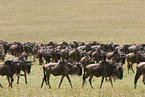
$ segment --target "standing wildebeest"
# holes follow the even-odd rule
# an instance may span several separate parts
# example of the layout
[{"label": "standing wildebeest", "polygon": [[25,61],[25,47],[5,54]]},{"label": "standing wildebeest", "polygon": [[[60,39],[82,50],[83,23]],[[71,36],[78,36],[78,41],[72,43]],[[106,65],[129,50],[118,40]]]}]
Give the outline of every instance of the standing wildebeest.
[{"label": "standing wildebeest", "polygon": [[[8,80],[9,86],[11,86],[12,89],[12,84],[14,80],[13,77],[14,74],[18,75],[19,73],[20,75],[20,66],[18,62],[13,62],[13,60],[8,60],[0,64],[0,75],[4,76],[5,75],[6,75]],[[10,77],[11,80],[9,80]]]},{"label": "standing wildebeest", "polygon": [[42,58],[44,58],[46,64],[50,62],[51,60],[51,53],[49,48],[48,48],[44,50],[42,54]]},{"label": "standing wildebeest", "polygon": [[72,62],[79,62],[82,56],[81,52],[77,49],[75,49],[69,52],[69,61]]},{"label": "standing wildebeest", "polygon": [[6,55],[9,50],[10,44],[8,42],[0,40],[0,44],[2,44],[4,49],[4,55],[5,53]]},{"label": "standing wildebeest", "polygon": [[136,88],[137,84],[137,82],[140,76],[143,75],[143,80],[142,80],[145,85],[145,62],[142,62],[140,63],[136,66],[137,68],[136,74],[134,80],[134,88]]},{"label": "standing wildebeest", "polygon": [[15,56],[18,57],[22,54],[23,50],[23,45],[19,42],[14,42],[10,47],[10,53]]},{"label": "standing wildebeest", "polygon": [[4,48],[2,44],[0,44],[0,60],[4,61],[5,59]]},{"label": "standing wildebeest", "polygon": [[87,55],[83,57],[82,57],[80,61],[82,65],[83,70],[85,73],[85,67],[89,64],[94,63],[94,61],[89,57],[91,56]]},{"label": "standing wildebeest", "polygon": [[[6,75],[8,80],[9,86],[11,86],[12,89],[12,82],[14,81],[13,76],[11,69],[12,68],[8,65],[7,65],[3,62],[4,63],[0,63],[0,75],[2,76]],[[10,77],[11,81],[9,79]],[[2,85],[1,86],[2,88]]]},{"label": "standing wildebeest", "polygon": [[25,82],[27,85],[27,74],[26,76],[27,72],[29,75],[31,71],[31,65],[34,65],[31,63],[36,61],[35,60],[34,58],[33,61],[30,61],[25,58],[25,57],[22,56],[17,58],[12,59],[14,63],[15,62],[18,63],[20,65],[20,69],[19,72],[22,71],[24,72],[24,74],[20,74],[20,73],[16,75],[18,76],[17,80],[17,84],[19,84],[19,77],[21,76],[25,76]]},{"label": "standing wildebeest", "polygon": [[114,65],[110,63],[107,61],[103,61],[99,64],[100,63],[95,64],[91,64],[86,66],[86,70],[83,75],[83,80],[82,89],[83,87],[85,82],[85,78],[86,80],[89,76],[90,77],[89,80],[89,82],[92,88],[93,88],[92,84],[91,80],[92,81],[93,76],[99,77],[102,76],[102,80],[100,86],[100,88],[102,88],[103,80],[104,82],[104,77],[109,77],[112,87],[113,87],[112,78],[110,77],[114,75],[120,79],[124,78],[123,77],[123,71],[122,66],[120,66]]},{"label": "standing wildebeest", "polygon": [[114,49],[118,49],[126,54],[130,53],[129,52],[129,49],[130,45],[126,45],[128,44],[122,46],[118,46]]},{"label": "standing wildebeest", "polygon": [[134,63],[135,63],[139,64],[141,61],[141,52],[137,51],[136,52],[127,54],[126,56],[127,60],[127,64],[128,72],[129,74],[129,70],[131,67],[133,74],[134,72],[133,67],[132,67]]},{"label": "standing wildebeest", "polygon": [[141,51],[143,49],[142,46],[138,45],[134,45],[132,46],[131,46],[128,48],[130,53],[137,51]]},{"label": "standing wildebeest", "polygon": [[60,49],[52,49],[51,52],[52,61],[54,62],[58,62],[60,59]]},{"label": "standing wildebeest", "polygon": [[98,62],[103,60],[104,53],[101,49],[97,49],[97,50],[93,52],[91,56],[96,62],[96,63],[100,63]]},{"label": "standing wildebeest", "polygon": [[51,88],[49,81],[50,76],[51,74],[55,76],[59,76],[62,75],[61,80],[58,87],[59,89],[60,87],[64,77],[66,76],[70,84],[71,88],[73,88],[72,83],[71,85],[71,81],[69,77],[69,73],[71,75],[76,74],[80,76],[82,75],[82,70],[81,65],[82,64],[78,63],[74,65],[65,61],[62,61],[58,63],[50,63],[43,66],[43,72],[44,76],[42,81],[41,88],[43,87],[44,80],[45,82],[45,83],[49,85],[49,88]]},{"label": "standing wildebeest", "polygon": [[64,61],[68,60],[69,54],[69,49],[62,49],[60,52],[61,61],[62,60],[66,60]]}]

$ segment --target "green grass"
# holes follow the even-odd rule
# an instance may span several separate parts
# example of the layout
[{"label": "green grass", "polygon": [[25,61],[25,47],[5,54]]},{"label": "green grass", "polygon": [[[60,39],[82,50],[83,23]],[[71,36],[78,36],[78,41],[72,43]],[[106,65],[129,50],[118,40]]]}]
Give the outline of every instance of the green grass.
[{"label": "green grass", "polygon": [[[75,40],[84,42],[95,41],[93,40],[103,43],[107,43],[111,42],[116,43],[121,45],[125,44],[140,43],[145,43],[145,15],[144,11],[145,7],[145,0],[0,0],[0,39],[10,42],[16,41],[23,42],[27,42],[27,41],[40,43],[41,42],[49,41],[60,42],[64,41],[71,42]],[[54,97],[74,96],[78,97],[89,96],[115,96],[134,96],[132,97],[141,96],[145,96],[145,89],[143,83],[141,82],[142,78],[139,78],[137,90],[133,89],[134,73],[127,73],[126,64],[124,67],[124,76],[123,80],[119,80],[114,83],[114,88],[112,88],[109,82],[104,82],[103,89],[99,89],[99,85],[101,80],[102,79],[93,77],[93,85],[95,89],[91,89],[88,82],[83,89],[81,89],[82,79],[81,77],[73,76],[71,78],[74,89],[71,89],[67,80],[65,78],[61,89],[57,89],[60,79],[60,77],[55,77],[51,76],[50,82],[53,89],[49,89],[45,84],[42,89],[40,88],[42,77],[42,66],[38,66],[38,61],[36,61],[34,66],[32,66],[32,73],[28,77],[28,82],[27,86],[24,82],[24,78],[20,78],[20,83],[18,86],[16,83],[16,76],[12,89],[7,87],[8,83],[6,77],[0,77],[0,82],[4,87],[2,90],[0,87],[0,96],[8,97],[50,97]],[[135,64],[134,67],[135,70]]]}]

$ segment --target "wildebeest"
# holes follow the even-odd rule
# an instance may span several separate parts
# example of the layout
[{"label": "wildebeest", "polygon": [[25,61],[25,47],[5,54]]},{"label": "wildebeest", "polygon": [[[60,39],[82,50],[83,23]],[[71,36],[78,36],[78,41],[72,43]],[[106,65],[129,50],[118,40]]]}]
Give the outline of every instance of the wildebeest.
[{"label": "wildebeest", "polygon": [[4,49],[2,44],[0,44],[0,60],[4,61],[5,59]]},{"label": "wildebeest", "polygon": [[55,76],[60,76],[61,74],[62,78],[61,76],[61,80],[58,87],[59,89],[60,87],[64,77],[66,76],[70,84],[71,88],[73,88],[72,83],[71,85],[71,81],[69,77],[69,73],[71,75],[75,74],[81,76],[82,74],[82,70],[80,62],[79,64],[77,63],[74,65],[70,63],[69,63],[66,61],[62,61],[58,63],[50,63],[43,66],[43,72],[44,76],[42,81],[41,88],[43,87],[44,80],[45,82],[45,83],[49,85],[49,88],[51,88],[49,81],[50,77],[51,74]]},{"label": "wildebeest", "polygon": [[108,63],[110,62],[103,60],[105,61],[103,61],[100,63],[87,65],[86,68],[86,69],[83,75],[83,80],[82,89],[84,86],[85,80],[89,77],[90,77],[89,80],[89,82],[92,88],[93,88],[92,84],[91,80],[92,81],[93,76],[99,77],[102,76],[101,85],[100,83],[100,88],[102,88],[102,85],[105,77],[109,77],[109,79],[111,83],[111,84],[113,88],[112,78],[110,77],[115,75],[117,78],[122,79],[123,77],[123,71],[122,66],[112,65],[114,64]]},{"label": "wildebeest", "polygon": [[136,52],[130,53],[126,55],[127,62],[128,74],[129,72],[130,67],[131,68],[133,73],[134,73],[133,67],[132,67],[134,63],[135,63],[139,64],[141,61],[141,52],[137,51]]},{"label": "wildebeest", "polygon": [[106,55],[108,60],[111,60],[116,63],[122,63],[122,65],[126,63],[125,62],[126,56],[124,52],[120,51],[120,49],[116,49],[115,51],[107,53]]},{"label": "wildebeest", "polygon": [[21,55],[23,51],[23,45],[19,42],[15,42],[11,44],[13,45],[10,46],[10,53],[15,56],[17,57],[21,56]]},{"label": "wildebeest", "polygon": [[131,46],[127,44],[122,46],[118,46],[114,49],[118,49],[126,54],[130,53],[129,52],[129,47]]},{"label": "wildebeest", "polygon": [[[5,65],[5,63],[4,62],[0,64],[0,75],[4,76],[5,75],[7,76],[8,82],[10,87],[11,86],[12,89],[12,83],[13,83],[14,79],[13,79],[13,74],[12,74],[11,67],[9,65]],[[1,87],[2,87],[2,84]],[[10,81],[10,80],[12,80]],[[10,80],[9,79],[10,79]]]},{"label": "wildebeest", "polygon": [[143,75],[143,80],[142,80],[145,85],[145,62],[140,62],[136,67],[137,69],[134,80],[134,88],[138,87],[137,86],[137,82],[140,76]]},{"label": "wildebeest", "polygon": [[82,56],[81,52],[77,49],[75,49],[69,52],[69,61],[72,62],[79,62]]},{"label": "wildebeest", "polygon": [[42,57],[45,61],[46,64],[50,62],[51,60],[51,53],[49,48],[47,48],[47,49],[43,51],[42,56]]},{"label": "wildebeest", "polygon": [[131,46],[128,48],[130,53],[137,51],[141,51],[143,49],[142,46],[138,45],[134,45],[132,46]]},{"label": "wildebeest", "polygon": [[[13,60],[8,60],[0,64],[0,75],[4,76],[5,75],[6,75],[8,80],[9,86],[11,86],[12,89],[12,84],[14,80],[13,77],[14,74],[18,75],[19,73],[20,75],[20,66],[18,62],[13,62]],[[10,80],[9,81],[9,79],[10,79]]]},{"label": "wildebeest", "polygon": [[69,50],[67,49],[62,49],[60,52],[61,61],[62,60],[66,60],[64,61],[68,60],[69,54]]},{"label": "wildebeest", "polygon": [[98,62],[103,60],[104,52],[100,49],[98,49],[92,53],[91,57],[98,63],[100,63]]},{"label": "wildebeest", "polygon": [[19,63],[20,67],[20,71],[23,71],[24,73],[25,74],[20,74],[16,75],[18,76],[17,80],[17,84],[19,84],[19,80],[20,76],[24,76],[25,78],[25,82],[27,85],[27,73],[30,74],[31,72],[31,67],[33,64],[31,63],[36,61],[35,60],[34,58],[33,61],[26,60],[25,57],[21,56],[23,57],[16,58],[15,61],[15,62]]},{"label": "wildebeest", "polygon": [[57,63],[60,59],[60,49],[52,49],[51,52],[52,62],[56,62]]}]

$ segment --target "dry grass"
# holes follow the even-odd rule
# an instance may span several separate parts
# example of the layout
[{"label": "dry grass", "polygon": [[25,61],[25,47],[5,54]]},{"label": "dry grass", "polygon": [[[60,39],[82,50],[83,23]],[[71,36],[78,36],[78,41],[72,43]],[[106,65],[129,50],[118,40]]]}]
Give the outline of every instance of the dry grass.
[{"label": "dry grass", "polygon": [[0,34],[2,40],[13,41],[19,41],[23,42],[30,41],[42,42],[47,41],[74,41],[74,40],[87,42],[93,40],[104,42],[113,42],[122,44],[127,43],[140,43],[144,42],[144,37],[145,39],[144,33],[145,27],[144,23],[145,19],[144,20],[145,15],[144,11],[145,7],[145,2],[142,0],[133,0],[135,1],[129,0],[125,1],[125,0],[97,0],[54,0],[26,0],[21,1],[17,0],[1,0],[0,7]]},{"label": "dry grass", "polygon": [[[1,40],[4,40],[10,42],[16,41],[25,42],[29,41],[34,42],[42,42],[49,41],[60,42],[64,41],[71,42],[75,40],[87,42],[95,40],[103,43],[107,43],[112,42],[120,44],[137,43],[145,43],[145,34],[145,15],[144,11],[145,7],[145,0],[84,0],[0,0],[0,34]],[[95,89],[91,89],[88,83],[83,89],[80,88],[82,83],[81,78],[75,76],[71,77],[74,88],[75,89],[71,89],[66,79],[64,81],[62,85],[62,89],[56,89],[56,88],[61,77],[51,77],[51,84],[53,89],[48,89],[48,86],[44,86],[41,90],[40,86],[42,77],[42,69],[36,61],[35,64],[32,68],[32,73],[28,77],[28,85],[24,85],[24,78],[20,78],[20,84],[18,85],[14,82],[12,89],[7,87],[7,82],[5,77],[1,77],[0,83],[4,86],[4,90],[0,88],[0,96],[11,97],[47,97],[62,97],[67,96],[71,97],[73,96],[77,97],[82,96],[82,97],[91,96],[107,96],[111,97],[122,96],[130,96],[134,97],[139,96],[145,96],[145,89],[143,83],[139,79],[137,90],[133,89],[133,84],[134,74],[130,73],[129,75],[126,71],[126,65],[124,66],[125,70],[124,74],[124,78],[122,81],[118,80],[114,85],[112,89],[110,83],[106,82],[103,85],[103,89],[99,89],[100,79],[94,77],[93,82]]]}]

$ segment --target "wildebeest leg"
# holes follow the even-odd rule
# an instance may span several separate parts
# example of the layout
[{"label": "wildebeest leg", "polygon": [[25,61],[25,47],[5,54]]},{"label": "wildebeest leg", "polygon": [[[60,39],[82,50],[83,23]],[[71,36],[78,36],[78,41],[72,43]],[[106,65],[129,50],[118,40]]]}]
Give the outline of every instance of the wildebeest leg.
[{"label": "wildebeest leg", "polygon": [[128,65],[127,63],[128,73],[129,73],[130,66],[130,62],[127,61]]},{"label": "wildebeest leg", "polygon": [[11,87],[12,89],[12,84],[14,80],[13,77],[14,76],[9,77],[11,78]]},{"label": "wildebeest leg", "polygon": [[93,76],[92,74],[89,79],[89,82],[92,88],[93,88],[92,84],[92,80]]},{"label": "wildebeest leg", "polygon": [[136,90],[137,82],[138,80],[141,75],[138,71],[135,76],[134,83],[134,87]]},{"label": "wildebeest leg", "polygon": [[3,88],[1,84],[0,83],[0,87]]},{"label": "wildebeest leg", "polygon": [[104,80],[104,76],[102,76],[101,85],[100,83],[100,88],[102,88],[102,85]]},{"label": "wildebeest leg", "polygon": [[25,80],[26,85],[27,83],[27,77],[26,72],[24,72]]},{"label": "wildebeest leg", "polygon": [[10,87],[11,85],[11,83],[9,79],[9,76],[7,76],[8,81],[9,85]]},{"label": "wildebeest leg", "polygon": [[72,83],[71,85],[71,81],[69,77],[70,76],[66,76],[70,84],[71,88],[73,88]]},{"label": "wildebeest leg", "polygon": [[[49,84],[50,75],[51,74],[47,75],[47,81],[50,89],[51,89],[50,82]],[[47,84],[46,81],[45,83]]]},{"label": "wildebeest leg", "polygon": [[20,76],[18,74],[17,83],[18,84],[19,84],[19,80]]},{"label": "wildebeest leg", "polygon": [[39,59],[39,65],[42,65],[43,64],[43,60],[41,59]]},{"label": "wildebeest leg", "polygon": [[133,64],[131,64],[130,68],[131,68],[133,73],[134,73],[133,66]]},{"label": "wildebeest leg", "polygon": [[109,77],[110,82],[112,87],[113,87],[112,79],[113,78]]},{"label": "wildebeest leg", "polygon": [[63,77],[62,75],[61,80],[58,87],[59,89],[64,78],[64,75]]},{"label": "wildebeest leg", "polygon": [[90,76],[86,74],[85,76],[85,72],[83,75],[83,81],[82,88],[83,88],[86,81],[84,80],[86,79]]},{"label": "wildebeest leg", "polygon": [[9,76],[7,76],[8,81],[9,85],[9,87],[10,85],[12,89],[12,84],[14,80],[12,75],[10,78],[11,78],[11,82],[9,79]]}]

